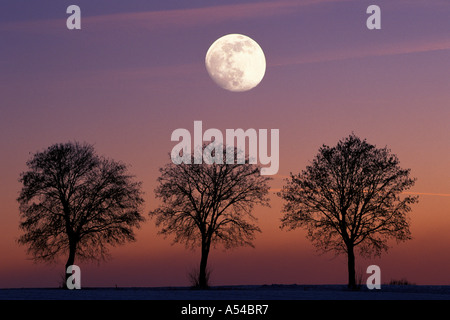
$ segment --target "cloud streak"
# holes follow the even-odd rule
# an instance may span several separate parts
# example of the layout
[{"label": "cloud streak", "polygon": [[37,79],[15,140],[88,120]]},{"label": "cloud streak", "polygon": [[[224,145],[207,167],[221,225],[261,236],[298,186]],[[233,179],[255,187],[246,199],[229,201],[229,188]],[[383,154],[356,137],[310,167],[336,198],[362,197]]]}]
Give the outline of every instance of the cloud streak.
[{"label": "cloud streak", "polygon": [[[246,3],[205,7],[189,9],[183,9],[139,12],[109,14],[93,16],[83,16],[82,21],[82,29],[101,30],[105,28],[121,28],[125,26],[135,28],[150,30],[158,30],[170,28],[184,28],[215,24],[231,21],[242,20],[253,18],[262,18],[287,14],[290,14],[302,8],[308,7],[320,4],[356,1],[354,0],[307,0],[301,1],[295,0],[287,0],[283,1],[270,1],[254,3]],[[14,22],[0,24],[0,30],[10,30],[12,29],[33,32],[51,31],[57,29],[61,26],[65,26],[66,17],[60,19]]]},{"label": "cloud streak", "polygon": [[446,197],[450,197],[450,194],[440,193],[434,193],[418,192],[403,192],[403,194],[416,195],[431,196]]},{"label": "cloud streak", "polygon": [[244,3],[232,5],[226,5],[205,7],[201,8],[155,11],[132,13],[124,13],[87,18],[93,22],[106,23],[110,21],[123,22],[127,22],[131,21],[137,25],[143,27],[151,28],[186,27],[215,24],[227,21],[242,20],[252,18],[261,18],[286,14],[290,14],[302,8],[320,4],[354,1],[355,0],[309,0],[299,1],[288,0],[284,1],[270,1],[254,3]]},{"label": "cloud streak", "polygon": [[298,65],[325,62],[340,61],[344,60],[371,57],[392,56],[406,54],[430,52],[444,50],[450,50],[450,38],[446,39],[421,40],[399,43],[384,44],[381,46],[369,46],[356,48],[346,49],[329,50],[321,52],[317,52],[305,55],[301,55],[290,58],[280,59],[270,64],[273,67],[278,67]]},{"label": "cloud streak", "polygon": [[[450,197],[450,194],[442,193],[438,193],[420,192],[402,192],[402,194],[407,195],[412,195],[425,196],[429,196],[446,197]],[[277,193],[282,191],[282,188],[270,188],[270,190],[269,191],[273,193]]]}]

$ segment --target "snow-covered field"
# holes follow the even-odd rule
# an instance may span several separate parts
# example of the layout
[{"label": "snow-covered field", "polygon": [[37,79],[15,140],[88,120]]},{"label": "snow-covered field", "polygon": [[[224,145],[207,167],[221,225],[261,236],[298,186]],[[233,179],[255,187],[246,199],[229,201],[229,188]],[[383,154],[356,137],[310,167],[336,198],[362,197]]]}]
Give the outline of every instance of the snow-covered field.
[{"label": "snow-covered field", "polygon": [[66,290],[45,288],[41,289],[35,288],[0,289],[0,300],[450,300],[450,286],[398,285],[382,285],[380,290],[369,290],[365,287],[358,291],[349,291],[342,285],[254,285],[252,286],[225,286],[213,287],[209,290],[194,290],[184,287],[140,288],[83,288],[79,290]]}]

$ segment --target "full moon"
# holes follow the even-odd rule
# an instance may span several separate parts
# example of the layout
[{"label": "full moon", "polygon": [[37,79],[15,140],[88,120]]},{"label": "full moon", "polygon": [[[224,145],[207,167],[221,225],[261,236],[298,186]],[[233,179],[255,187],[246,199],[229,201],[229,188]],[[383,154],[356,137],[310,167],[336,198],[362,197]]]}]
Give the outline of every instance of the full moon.
[{"label": "full moon", "polygon": [[205,60],[206,68],[211,78],[221,87],[227,90],[235,92],[240,92],[247,91],[255,87],[260,83],[264,76],[266,68],[266,62],[264,54],[257,42],[247,36],[239,34],[228,34],[218,39],[212,44],[207,52]]}]

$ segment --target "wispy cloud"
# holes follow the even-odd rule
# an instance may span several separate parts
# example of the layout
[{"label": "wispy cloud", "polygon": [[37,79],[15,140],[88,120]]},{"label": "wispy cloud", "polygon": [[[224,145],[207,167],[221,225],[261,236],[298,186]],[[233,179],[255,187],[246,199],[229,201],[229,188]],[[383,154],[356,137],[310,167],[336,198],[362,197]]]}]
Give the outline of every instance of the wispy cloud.
[{"label": "wispy cloud", "polygon": [[435,193],[417,192],[403,192],[403,194],[416,195],[431,196],[446,197],[450,197],[450,194],[442,193]]},{"label": "wispy cloud", "polygon": [[450,50],[450,38],[444,38],[446,39],[420,40],[398,43],[389,43],[375,46],[373,45],[348,49],[348,48],[343,49],[339,48],[335,50],[330,50],[295,56],[295,57],[280,59],[277,61],[273,61],[270,65],[274,67],[298,65],[305,64],[322,62],[337,61],[370,57],[391,56],[396,55],[444,50]]},{"label": "wispy cloud", "polygon": [[[446,197],[450,197],[450,194],[442,193],[437,193],[419,192],[402,192],[402,194],[409,195],[428,196]],[[282,188],[270,188],[270,192],[276,193],[281,192]]]},{"label": "wispy cloud", "polygon": [[[329,3],[347,2],[356,0],[286,0],[284,1],[269,1],[253,3],[246,3],[205,7],[188,9],[183,9],[137,12],[123,13],[99,15],[95,16],[83,16],[82,21],[82,28],[91,29],[103,30],[103,27],[109,28],[121,28],[125,26],[133,28],[141,28],[153,30],[159,30],[169,28],[182,28],[221,23],[227,21],[233,21],[254,18],[261,18],[292,13],[299,9],[320,4]],[[51,20],[14,22],[0,24],[0,30],[10,30],[12,29],[38,32],[55,30],[55,27],[65,25],[65,16],[64,18]]]},{"label": "wispy cloud", "polygon": [[324,3],[332,3],[353,1],[355,0],[305,0],[301,1],[295,0],[287,0],[285,1],[271,1],[252,3],[245,3],[230,5],[213,6],[200,8],[157,11],[130,13],[123,13],[111,15],[99,16],[89,18],[92,22],[101,23],[105,23],[112,22],[116,23],[132,21],[136,25],[149,28],[187,27],[191,26],[208,25],[227,21],[240,20],[252,18],[260,18],[288,14],[302,8]]},{"label": "wispy cloud", "polygon": [[343,49],[330,50],[295,56],[294,57],[279,59],[278,61],[274,61],[269,65],[274,67],[281,66],[288,66],[315,63],[323,62],[338,61],[368,57],[387,56],[416,53],[439,51],[440,50],[450,50],[450,38],[446,38],[442,39],[413,40],[408,42],[396,43],[388,43],[383,45],[347,48]]}]

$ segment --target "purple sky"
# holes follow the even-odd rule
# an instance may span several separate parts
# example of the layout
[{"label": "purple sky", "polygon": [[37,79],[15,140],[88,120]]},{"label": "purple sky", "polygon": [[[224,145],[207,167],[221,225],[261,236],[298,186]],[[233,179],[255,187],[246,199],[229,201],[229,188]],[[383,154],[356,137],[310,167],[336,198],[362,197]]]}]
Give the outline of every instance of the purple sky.
[{"label": "purple sky", "polygon": [[[0,258],[0,287],[55,286],[59,280],[63,265],[35,265],[15,241],[19,235],[17,195],[21,187],[17,180],[31,154],[54,143],[75,140],[94,144],[98,153],[127,163],[145,188],[146,211],[157,207],[153,194],[159,167],[169,161],[168,154],[175,144],[169,140],[173,130],[184,127],[192,132],[194,120],[202,120],[204,128],[280,129],[280,169],[271,186],[277,192],[290,172],[300,172],[315,155],[322,144],[332,145],[352,132],[380,147],[388,146],[418,180],[412,192],[421,195],[411,214],[412,241],[394,246],[389,253],[373,260],[357,260],[357,267],[363,274],[367,265],[378,264],[382,269],[382,281],[404,277],[417,284],[450,284],[450,236],[450,185],[449,180],[450,146],[450,2],[445,0],[373,1],[354,0],[282,1],[103,1],[33,1],[3,0],[0,5],[0,151]],[[282,203],[274,194],[271,208],[255,209],[263,233],[258,235],[254,248],[237,248],[231,251],[214,250],[211,255],[214,284],[281,283],[346,283],[345,258],[317,255],[302,230],[287,232],[279,229]],[[112,249],[112,260],[101,264],[81,263],[84,285],[158,286],[187,284],[186,271],[198,263],[200,252],[187,250],[159,236],[152,220],[148,220],[138,232],[137,242]],[[221,89],[209,78],[204,65],[206,51],[217,38],[230,33],[240,33],[252,37],[263,48],[267,61],[266,75],[259,86],[247,92],[233,93]],[[66,29],[66,8],[73,3],[81,7],[83,29],[70,31]],[[381,7],[382,30],[368,30],[366,8],[373,3]]]}]

